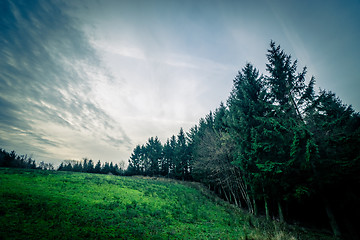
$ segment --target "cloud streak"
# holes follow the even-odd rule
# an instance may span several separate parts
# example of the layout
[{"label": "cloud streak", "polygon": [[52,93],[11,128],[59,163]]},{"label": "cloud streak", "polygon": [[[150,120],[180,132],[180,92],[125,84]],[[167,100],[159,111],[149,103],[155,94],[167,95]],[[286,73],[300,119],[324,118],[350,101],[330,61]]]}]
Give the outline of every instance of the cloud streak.
[{"label": "cloud streak", "polygon": [[[12,147],[24,152],[30,149],[32,144],[36,148],[30,152],[42,152],[42,158],[71,157],[80,158],[82,153],[72,149],[76,147],[83,148],[78,143],[74,143],[72,139],[75,134],[91,139],[104,147],[103,152],[124,147],[129,148],[131,140],[119,124],[107,114],[93,98],[94,89],[91,89],[92,82],[97,81],[97,77],[110,78],[105,68],[101,67],[101,63],[92,46],[81,29],[81,24],[67,13],[68,7],[64,2],[54,1],[2,1],[0,45],[1,43],[0,78],[1,132],[0,141],[1,147]],[[67,148],[75,155],[66,154]],[[55,129],[63,129],[62,133]],[[100,153],[95,157],[101,157]]]}]

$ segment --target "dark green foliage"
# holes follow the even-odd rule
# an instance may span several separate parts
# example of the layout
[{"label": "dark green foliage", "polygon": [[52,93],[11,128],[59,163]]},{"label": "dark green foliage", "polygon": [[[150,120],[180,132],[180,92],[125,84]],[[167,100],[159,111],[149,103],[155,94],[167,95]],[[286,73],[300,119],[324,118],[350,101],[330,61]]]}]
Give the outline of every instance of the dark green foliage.
[{"label": "dark green foliage", "polygon": [[159,139],[156,136],[155,138],[151,137],[148,141],[145,146],[138,145],[133,151],[131,155],[129,160],[129,164],[128,168],[126,172],[127,175],[138,175],[140,174],[152,176],[157,175],[167,175],[170,167],[168,159],[164,159],[163,147]]},{"label": "dark green foliage", "polygon": [[182,128],[181,128],[179,133],[177,137],[177,140],[175,150],[175,160],[173,173],[176,179],[183,179],[181,180],[189,179],[190,177],[189,159],[190,159],[186,137],[184,132]]},{"label": "dark green foliage", "polygon": [[181,128],[177,137],[173,136],[169,139],[167,141],[163,146],[157,137],[153,138],[154,137],[149,138],[145,146],[136,146],[131,155],[129,161],[129,165],[125,174],[128,175],[138,175],[157,176],[155,175],[171,177],[176,179],[187,180],[191,179],[191,158],[186,136],[182,128]]},{"label": "dark green foliage", "polygon": [[101,162],[99,159],[98,161],[94,168],[94,173],[101,173]]},{"label": "dark green foliage", "polygon": [[109,174],[118,175],[122,175],[124,174],[124,170],[117,164],[114,165],[111,161],[110,163],[106,162],[102,165],[100,159],[94,167],[94,165],[93,160],[84,157],[83,161],[67,160],[63,161],[59,166],[57,170],[60,171],[82,172],[88,173]]},{"label": "dark green foliage", "polygon": [[348,230],[353,237],[359,234],[354,232],[355,226],[352,222],[360,215],[360,210],[358,206],[358,202],[360,198],[360,192],[356,190],[360,183],[360,179],[359,175],[360,169],[360,116],[351,107],[344,104],[336,97],[334,93],[322,90],[320,94],[309,108],[309,113],[306,118],[307,124],[313,134],[312,139],[317,155],[310,161],[314,175],[312,182],[315,188],[314,194],[324,198],[329,210],[333,213],[334,217],[333,222],[337,221],[340,229],[342,228]]},{"label": "dark green foliage", "polygon": [[159,139],[156,136],[155,138],[151,137],[146,145],[145,150],[146,148],[145,155],[146,161],[148,164],[148,168],[144,170],[151,176],[160,174],[160,165],[162,157],[162,145]]},{"label": "dark green foliage", "polygon": [[[17,155],[15,151],[8,152],[3,149],[0,148],[0,167],[20,168],[24,168],[33,169],[37,168],[35,161],[30,156],[29,158],[26,154],[21,156]],[[51,164],[49,164],[42,162],[40,168],[45,168],[50,170],[53,168]]]},{"label": "dark green foliage", "polygon": [[138,175],[143,173],[143,147],[142,147],[139,145],[137,145],[133,151],[133,152],[130,157],[129,162],[129,164],[127,170],[127,174],[132,175]]}]

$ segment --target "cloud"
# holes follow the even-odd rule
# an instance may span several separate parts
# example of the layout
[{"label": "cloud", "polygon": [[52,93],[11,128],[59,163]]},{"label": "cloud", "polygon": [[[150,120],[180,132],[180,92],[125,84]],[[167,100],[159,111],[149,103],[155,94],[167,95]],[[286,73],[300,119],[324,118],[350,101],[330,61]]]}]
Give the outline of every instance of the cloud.
[{"label": "cloud", "polygon": [[[53,0],[15,1],[5,0],[0,2],[0,108],[0,146],[20,151],[40,154],[42,158],[62,159],[66,158],[97,157],[103,160],[127,159],[134,145],[144,143],[148,137],[157,135],[164,141],[168,137],[177,133],[180,127],[189,128],[210,111],[219,106],[220,101],[225,101],[231,89],[232,79],[248,60],[264,73],[266,58],[266,50],[271,38],[276,41],[303,64],[317,64],[317,79],[325,79],[327,85],[339,84],[355,92],[357,88],[347,86],[357,81],[350,69],[355,67],[356,44],[345,44],[348,50],[354,47],[353,56],[345,63],[346,56],[340,53],[344,48],[339,46],[334,52],[324,37],[320,45],[314,45],[313,40],[322,35],[317,29],[307,28],[302,21],[296,21],[302,14],[283,10],[307,6],[301,3],[281,5],[273,12],[269,1],[251,2],[222,1],[208,4],[204,1],[171,2],[159,0],[150,3],[146,1],[71,1]],[[315,20],[318,26],[326,26],[327,17],[320,21],[312,17],[303,20],[310,25]],[[335,81],[330,79],[343,79],[345,75],[355,81]],[[310,11],[315,15],[320,8],[315,8]],[[353,23],[353,32],[359,33]],[[355,9],[351,16],[357,17]],[[324,62],[324,57],[333,56]]]},{"label": "cloud", "polygon": [[[0,95],[1,112],[0,117],[0,144],[4,147],[16,148],[23,152],[33,148],[33,152],[40,152],[43,157],[54,158],[64,156],[60,151],[66,151],[73,152],[73,158],[79,158],[82,153],[72,148],[80,146],[72,141],[75,135],[86,137],[104,147],[104,151],[111,149],[118,149],[120,155],[119,145],[123,144],[125,149],[131,144],[131,140],[121,126],[104,111],[99,103],[94,100],[94,91],[92,87],[98,78],[112,78],[103,66],[99,58],[83,32],[81,23],[69,14],[69,7],[64,1],[6,1],[1,3],[0,21],[2,25],[0,29],[0,53],[1,57],[0,62]],[[60,128],[63,132],[55,130]]]}]

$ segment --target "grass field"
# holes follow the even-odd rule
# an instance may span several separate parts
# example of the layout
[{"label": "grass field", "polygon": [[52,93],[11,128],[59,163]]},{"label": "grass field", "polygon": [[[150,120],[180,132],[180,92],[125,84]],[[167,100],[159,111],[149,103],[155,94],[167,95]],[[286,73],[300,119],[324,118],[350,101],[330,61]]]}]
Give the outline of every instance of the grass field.
[{"label": "grass field", "polygon": [[163,179],[132,177],[123,177],[82,173],[61,172],[0,168],[0,239],[333,239],[323,233],[311,232],[304,229],[286,226],[251,216],[217,198],[200,185],[195,183],[184,183]]}]

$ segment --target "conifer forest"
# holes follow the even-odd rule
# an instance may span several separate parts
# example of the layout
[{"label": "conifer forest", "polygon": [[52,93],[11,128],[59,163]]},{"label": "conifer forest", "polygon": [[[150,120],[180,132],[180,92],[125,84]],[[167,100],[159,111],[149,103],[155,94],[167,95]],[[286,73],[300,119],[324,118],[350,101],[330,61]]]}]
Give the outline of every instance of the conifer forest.
[{"label": "conifer forest", "polygon": [[133,175],[161,176],[183,180],[199,181],[227,201],[256,215],[263,214],[268,219],[276,219],[281,222],[295,223],[299,222],[311,226],[331,228],[335,236],[341,236],[343,231],[352,236],[357,236],[357,220],[360,215],[359,201],[360,171],[360,115],[352,107],[345,104],[332,91],[321,89],[317,92],[314,88],[316,78],[307,76],[307,68],[298,69],[297,62],[272,40],[267,53],[266,73],[261,73],[251,63],[247,63],[238,73],[233,82],[233,88],[226,103],[220,103],[219,107],[202,118],[186,133],[182,128],[177,135],[170,136],[163,145],[157,137],[150,137],[146,143],[136,146],[130,157],[126,174]]}]

